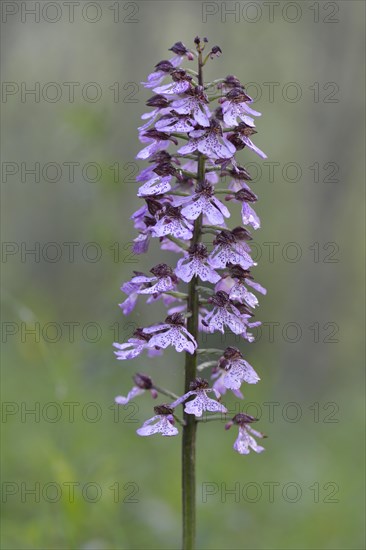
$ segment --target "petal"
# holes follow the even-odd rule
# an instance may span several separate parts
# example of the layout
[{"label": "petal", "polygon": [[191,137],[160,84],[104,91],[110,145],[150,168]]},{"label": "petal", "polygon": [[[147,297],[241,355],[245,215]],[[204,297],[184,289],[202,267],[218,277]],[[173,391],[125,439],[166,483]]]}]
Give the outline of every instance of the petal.
[{"label": "petal", "polygon": [[196,394],[196,398],[192,400],[185,404],[185,408],[184,409],[187,414],[192,414],[196,416],[197,417],[201,417],[204,410],[204,401],[200,391],[199,393]]},{"label": "petal", "polygon": [[200,105],[197,105],[193,112],[193,116],[195,121],[199,124],[204,127],[208,127],[210,124],[209,118],[207,114],[207,112],[203,112],[199,106]]},{"label": "petal", "polygon": [[187,144],[179,148],[177,152],[181,154],[188,154],[195,151],[196,150],[198,145],[197,141],[193,139],[194,140],[189,141]]},{"label": "petal", "polygon": [[134,386],[130,391],[126,397],[122,396],[117,396],[115,399],[115,403],[121,405],[125,405],[135,397],[139,395],[142,395],[145,391],[144,389]]},{"label": "petal", "polygon": [[188,261],[187,263],[187,258],[181,258],[178,262],[175,271],[176,275],[185,282],[187,283],[191,281],[191,280],[195,274],[195,272],[193,268],[193,261]]},{"label": "petal", "polygon": [[261,113],[256,111],[250,107],[249,106],[247,102],[244,102],[239,104],[240,108],[240,110],[245,112],[254,116],[261,116]]},{"label": "petal", "polygon": [[207,201],[202,197],[198,197],[197,199],[197,195],[195,195],[192,200],[192,202],[183,208],[181,212],[182,212],[183,216],[190,220],[194,220],[198,218],[207,204]]},{"label": "petal", "polygon": [[153,178],[140,187],[138,192],[138,196],[140,197],[157,194],[162,194],[168,192],[171,188],[170,184],[171,176],[169,176],[162,178],[159,176]]},{"label": "petal", "polygon": [[[157,415],[145,421],[141,427],[136,432],[138,435],[143,436],[148,436],[158,432],[159,428],[157,428],[162,417],[161,415]],[[154,424],[152,423],[157,420],[159,421]]]},{"label": "petal", "polygon": [[166,292],[171,290],[175,288],[176,285],[173,283],[171,278],[169,277],[165,277],[163,278],[158,280],[158,282],[154,285],[148,288],[139,291],[139,294],[153,294]]},{"label": "petal", "polygon": [[246,283],[257,291],[263,294],[264,295],[266,295],[267,291],[267,290],[258,283],[250,280],[251,279],[247,279]]},{"label": "petal", "polygon": [[260,156],[261,158],[266,159],[267,157],[267,155],[256,146],[255,145],[247,136],[245,136],[242,138],[246,145]]},{"label": "petal", "polygon": [[242,204],[242,220],[244,225],[252,225],[253,229],[258,229],[260,226],[260,220],[259,218],[255,212],[248,203],[244,202]]}]

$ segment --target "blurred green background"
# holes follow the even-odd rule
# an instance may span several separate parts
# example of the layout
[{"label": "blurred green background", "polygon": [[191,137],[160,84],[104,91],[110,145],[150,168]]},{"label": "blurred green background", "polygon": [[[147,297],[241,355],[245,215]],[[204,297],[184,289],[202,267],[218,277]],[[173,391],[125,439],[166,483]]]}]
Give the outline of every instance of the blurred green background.
[{"label": "blurred green background", "polygon": [[[256,316],[265,323],[257,343],[240,347],[263,381],[246,389],[242,410],[262,417],[257,428],[268,434],[263,455],[238,456],[231,448],[237,434],[216,423],[200,426],[198,438],[198,547],[204,549],[364,549],[363,361],[364,309],[362,304],[364,231],[363,214],[364,1],[314,2],[75,2],[73,22],[66,2],[40,2],[39,23],[21,7],[34,8],[35,2],[2,2],[2,118],[2,191],[3,353],[2,540],[3,549],[171,549],[180,547],[180,438],[139,438],[134,431],[151,413],[153,403],[148,395],[117,411],[113,397],[128,392],[134,372],[147,372],[160,384],[182,393],[183,359],[170,350],[161,358],[116,362],[111,343],[128,339],[136,325],[146,325],[162,318],[161,305],[144,307],[142,300],[131,318],[124,318],[117,304],[123,299],[119,287],[136,270],[148,270],[160,260],[176,261],[176,255],[160,254],[155,244],[144,258],[132,256],[130,244],[136,233],[128,217],[139,205],[133,180],[138,142],[137,131],[149,92],[139,85],[156,63],[169,56],[168,47],[180,39],[190,48],[195,35],[206,36],[224,52],[206,68],[206,80],[236,74],[256,99],[255,108],[262,112],[255,143],[269,155],[266,164],[249,151],[239,157],[258,178],[252,189],[261,197],[257,207],[263,226],[254,237],[259,262],[254,275],[269,290]],[[39,162],[40,177],[25,172]],[[219,337],[211,336],[210,346],[224,347]],[[235,399],[227,398],[226,404],[235,412]],[[233,222],[240,223],[237,208]]]}]

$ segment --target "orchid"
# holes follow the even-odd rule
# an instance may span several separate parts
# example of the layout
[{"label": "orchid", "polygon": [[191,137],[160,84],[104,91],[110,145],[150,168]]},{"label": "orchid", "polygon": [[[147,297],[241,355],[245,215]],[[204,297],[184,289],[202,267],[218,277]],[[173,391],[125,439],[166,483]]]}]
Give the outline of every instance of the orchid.
[{"label": "orchid", "polygon": [[[253,279],[252,270],[257,265],[252,256],[250,228],[256,231],[260,226],[260,220],[253,207],[259,198],[248,185],[253,179],[239,161],[237,156],[255,153],[262,158],[267,157],[251,139],[257,134],[254,119],[261,114],[252,107],[253,101],[238,78],[232,74],[209,83],[204,81],[203,67],[222,53],[218,45],[204,53],[208,40],[195,37],[192,50],[179,41],[170,48],[174,56],[159,62],[143,84],[154,93],[146,103],[151,111],[142,115],[143,124],[139,128],[139,139],[143,145],[136,158],[147,162],[136,178],[136,195],[144,203],[130,216],[138,233],[133,242],[133,251],[137,254],[147,253],[152,240],[159,242],[160,250],[179,257],[171,263],[161,259],[150,269],[151,275],[138,271],[120,287],[126,296],[119,306],[126,316],[133,312],[139,298],[145,296],[147,305],[159,301],[168,310],[165,319],[137,329],[127,342],[114,343],[116,359],[130,361],[146,352],[149,360],[170,347],[185,355],[185,389],[177,394],[155,384],[150,376],[141,373],[134,377],[134,385],[126,394],[115,398],[116,403],[125,404],[149,391],[154,399],[160,394],[170,397],[170,402],[154,407],[155,415],[144,422],[136,433],[141,436],[153,435],[174,436],[179,434],[176,423],[182,426],[183,548],[187,550],[194,548],[195,502],[195,439],[198,425],[205,420],[225,417],[227,410],[220,399],[228,390],[241,400],[243,386],[255,384],[261,379],[247,360],[247,350],[227,346],[224,351],[201,346],[214,333],[233,333],[246,344],[254,341],[254,335],[249,331],[261,324],[252,318],[259,303],[255,292],[265,296],[266,290]],[[257,419],[239,412],[226,426],[238,425],[239,433],[233,449],[241,454],[248,454],[251,449],[260,454],[264,450],[254,439],[265,437],[249,425]],[[240,204],[242,224],[231,229],[227,225],[232,215],[227,205],[233,202]],[[197,378],[197,372],[212,366],[211,378],[213,385],[205,378]],[[218,361],[202,360],[211,353],[219,353]],[[192,69],[189,65],[196,58],[199,70]],[[224,178],[230,181],[223,189],[219,184]],[[182,419],[176,410],[182,406]],[[189,62],[186,68],[181,67],[183,61]]]},{"label": "orchid", "polygon": [[262,453],[265,449],[257,443],[253,436],[258,438],[262,438],[267,437],[263,434],[253,429],[249,424],[258,420],[246,414],[239,413],[228,423],[226,424],[225,428],[230,429],[233,424],[239,425],[239,431],[238,436],[233,446],[234,450],[241,454],[249,454],[250,450],[251,449],[257,453]]},{"label": "orchid", "polygon": [[151,395],[155,400],[158,396],[158,393],[154,387],[152,380],[149,376],[142,374],[137,374],[133,377],[135,384],[132,388],[128,393],[126,397],[122,396],[117,396],[115,399],[115,403],[122,405],[126,405],[131,401],[137,396],[144,394],[146,390],[150,390]]}]

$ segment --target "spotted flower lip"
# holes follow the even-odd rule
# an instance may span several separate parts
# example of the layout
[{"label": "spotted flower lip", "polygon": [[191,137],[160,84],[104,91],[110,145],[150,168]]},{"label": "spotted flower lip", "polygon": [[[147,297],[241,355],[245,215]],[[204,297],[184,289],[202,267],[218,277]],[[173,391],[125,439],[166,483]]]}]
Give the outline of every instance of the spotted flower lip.
[{"label": "spotted flower lip", "polygon": [[230,218],[230,213],[226,206],[217,199],[214,194],[214,189],[211,185],[207,184],[198,189],[197,191],[193,196],[185,201],[185,205],[182,209],[182,213],[188,220],[195,220],[203,213],[212,225],[220,225],[224,224],[224,218]]},{"label": "spotted flower lip", "polygon": [[173,137],[166,133],[158,131],[154,129],[152,130],[148,130],[144,132],[140,135],[140,141],[144,143],[152,142],[138,153],[136,157],[138,159],[148,159],[159,151],[166,149],[170,144],[170,142],[177,143],[177,140]]},{"label": "spotted flower lip", "polygon": [[239,431],[238,436],[233,446],[234,450],[241,454],[249,454],[251,449],[257,453],[262,453],[265,449],[257,443],[253,436],[261,439],[267,436],[253,429],[250,424],[257,421],[257,419],[243,413],[239,413],[224,427],[229,430],[231,426],[235,424],[239,426]]},{"label": "spotted flower lip", "polygon": [[194,130],[196,123],[189,115],[182,114],[172,111],[170,113],[163,116],[157,121],[155,126],[159,131],[168,132],[180,132],[178,133],[190,132]]},{"label": "spotted flower lip", "polygon": [[259,377],[251,365],[246,361],[244,359],[239,349],[232,347],[227,347],[223,355],[220,359],[218,364],[220,368],[225,370],[225,373],[223,377],[223,383],[226,388],[234,390],[239,390],[243,382],[250,384],[256,384],[260,379]]},{"label": "spotted flower lip", "polygon": [[207,263],[208,255],[207,249],[205,245],[199,243],[191,247],[185,257],[178,260],[176,271],[177,276],[185,282],[187,283],[191,281],[194,276],[198,276],[203,281],[208,281],[212,283],[217,283],[220,279],[220,275]]},{"label": "spotted flower lip", "polygon": [[144,329],[144,332],[152,336],[150,342],[150,346],[156,346],[165,349],[169,346],[174,346],[177,352],[186,351],[191,354],[193,354],[197,347],[197,343],[194,338],[185,327],[184,319],[181,314],[174,314],[166,318],[165,323],[158,324]]},{"label": "spotted flower lip", "polygon": [[167,264],[159,264],[151,269],[151,273],[153,273],[154,277],[147,277],[142,274],[135,277],[132,280],[134,284],[140,285],[140,287],[137,291],[138,294],[160,294],[172,290],[176,287],[178,280],[173,270]]},{"label": "spotted flower lip", "polygon": [[255,282],[250,270],[244,270],[238,265],[229,265],[229,270],[231,277],[232,277],[242,284],[246,284],[248,285],[261,294],[266,295],[267,291],[264,287],[259,284],[260,283]]},{"label": "spotted flower lip", "polygon": [[[201,417],[204,411],[226,413],[227,411],[226,407],[217,401],[208,397],[207,393],[211,392],[215,392],[215,390],[209,387],[208,381],[200,378],[198,378],[191,383],[190,390],[171,404],[171,406],[176,407],[185,401],[185,405],[184,409],[187,414],[191,414],[197,417]],[[193,400],[187,401],[188,397],[196,396]],[[217,397],[221,397],[218,394]]]},{"label": "spotted flower lip", "polygon": [[237,120],[238,118],[244,123],[251,127],[254,127],[254,121],[252,117],[247,115],[258,116],[262,114],[248,106],[248,102],[253,100],[246,94],[242,88],[234,88],[222,99],[221,108],[222,108],[223,120],[227,127],[236,126],[238,124]]},{"label": "spotted flower lip", "polygon": [[173,410],[167,405],[162,405],[154,407],[154,411],[159,413],[144,422],[142,426],[138,429],[136,433],[141,436],[149,436],[158,433],[164,436],[174,436],[179,434],[178,429],[174,425],[174,421]]},{"label": "spotted flower lip", "polygon": [[154,92],[157,94],[168,95],[177,95],[182,94],[191,89],[191,85],[192,77],[183,70],[181,69],[176,69],[170,73],[173,80],[173,82],[165,85],[154,88]]},{"label": "spotted flower lip", "polygon": [[172,235],[177,238],[188,240],[192,238],[193,232],[193,226],[181,213],[181,208],[172,206],[167,203],[158,216],[158,220],[153,229],[153,233],[158,237],[162,237],[166,235]]},{"label": "spotted flower lip", "polygon": [[204,127],[210,126],[211,113],[208,107],[208,100],[207,96],[204,92],[203,87],[198,86],[193,89],[186,90],[186,97],[174,100],[171,104],[171,106],[177,113],[191,116],[196,123]]},{"label": "spotted flower lip", "polygon": [[188,154],[197,150],[212,159],[229,159],[235,154],[236,150],[234,145],[223,135],[220,123],[216,119],[211,119],[209,129],[205,130],[195,130],[189,134],[190,138],[191,138],[187,145],[185,145],[177,150],[181,154]]},{"label": "spotted flower lip", "polygon": [[218,234],[214,241],[214,248],[210,256],[208,261],[212,268],[224,268],[229,264],[238,264],[244,269],[248,269],[256,264],[250,256],[249,254],[250,250],[243,241],[239,241],[233,232],[224,230]]},{"label": "spotted flower lip", "polygon": [[134,358],[141,354],[147,348],[149,356],[159,355],[161,354],[160,350],[151,345],[150,341],[151,337],[144,329],[138,327],[135,331],[132,337],[126,342],[121,344],[116,342],[112,345],[118,350],[114,352],[117,359],[122,360],[129,360]]},{"label": "spotted flower lip", "polygon": [[228,294],[223,291],[218,291],[209,301],[213,304],[214,308],[208,314],[202,322],[207,326],[209,332],[219,331],[224,334],[226,325],[235,334],[242,335],[246,333],[247,320],[240,310],[240,305],[231,301]]},{"label": "spotted flower lip", "polygon": [[220,291],[224,291],[228,293],[231,300],[238,302],[241,304],[247,304],[250,308],[254,308],[258,305],[258,301],[255,295],[248,291],[244,284],[241,280],[236,280],[228,276],[222,278],[215,287],[216,292]]},{"label": "spotted flower lip", "polygon": [[140,197],[156,195],[161,195],[171,190],[171,183],[172,176],[167,176],[163,177],[156,175],[149,180],[140,187],[138,192],[138,196]]},{"label": "spotted flower lip", "polygon": [[[224,380],[226,376],[226,372],[223,370],[218,368],[214,368],[212,372],[211,379],[215,380],[213,387],[214,391],[222,396],[225,395],[228,389],[224,383]],[[236,397],[240,399],[244,399],[242,392],[238,389],[229,389]]]}]

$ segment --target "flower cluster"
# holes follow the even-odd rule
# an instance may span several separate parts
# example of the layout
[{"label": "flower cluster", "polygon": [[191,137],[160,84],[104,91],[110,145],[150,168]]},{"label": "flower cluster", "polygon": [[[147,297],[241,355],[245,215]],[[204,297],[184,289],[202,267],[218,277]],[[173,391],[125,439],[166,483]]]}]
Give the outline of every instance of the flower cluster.
[{"label": "flower cluster", "polygon": [[[118,360],[130,360],[145,352],[149,357],[160,354],[169,346],[198,358],[212,351],[198,348],[199,331],[208,334],[229,330],[250,343],[255,339],[249,329],[260,325],[253,318],[258,301],[256,293],[265,294],[266,290],[254,280],[251,270],[256,265],[251,256],[249,228],[256,230],[260,227],[260,220],[253,208],[258,196],[250,189],[251,175],[236,159],[238,151],[249,150],[263,158],[267,156],[251,141],[255,131],[254,117],[261,116],[251,105],[253,101],[237,77],[230,75],[212,82],[204,83],[202,69],[206,62],[221,54],[221,49],[216,45],[203,57],[207,39],[202,40],[197,37],[192,51],[179,41],[172,46],[173,57],[159,62],[144,84],[153,94],[146,104],[153,109],[142,116],[144,122],[139,129],[139,137],[143,147],[136,158],[148,162],[137,177],[137,195],[144,203],[131,217],[138,232],[133,249],[136,254],[146,253],[153,238],[157,239],[162,250],[168,250],[180,257],[171,266],[161,262],[150,269],[151,275],[138,272],[120,288],[127,296],[120,306],[125,315],[131,314],[139,299],[146,299],[148,304],[160,299],[167,309],[166,319],[149,326],[138,328],[128,342],[114,344]],[[228,411],[221,402],[222,396],[229,390],[242,399],[241,385],[258,383],[259,377],[238,348],[226,347],[215,362],[209,361],[196,367],[200,371],[211,366],[212,388],[206,379],[195,376],[190,382],[189,389],[180,397],[157,387],[147,375],[139,374],[134,377],[135,384],[126,397],[118,396],[115,401],[122,405],[149,389],[154,399],[161,393],[170,396],[173,401],[155,407],[155,415],[144,423],[136,432],[142,436],[159,433],[165,436],[178,435],[177,423],[185,424],[175,413],[176,407],[183,405],[184,413],[200,419],[204,412],[219,413],[223,418]],[[264,437],[249,425],[257,419],[239,413],[226,426],[238,425],[240,433],[233,448],[241,454],[247,454],[250,448],[258,453],[264,450],[253,437]],[[225,203],[240,203],[243,226],[228,228],[227,222],[231,214]],[[180,66],[185,61],[190,62],[198,57],[198,71]],[[191,291],[198,296],[196,310],[190,307]],[[196,317],[197,330],[190,332],[189,318]],[[228,182],[225,187],[220,187],[220,181]],[[188,294],[182,283],[189,284]]]}]

